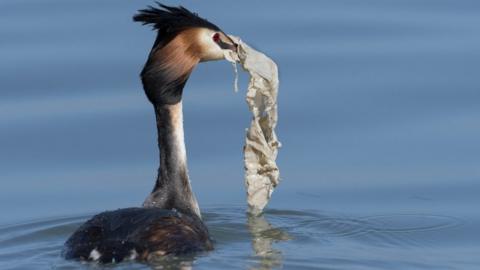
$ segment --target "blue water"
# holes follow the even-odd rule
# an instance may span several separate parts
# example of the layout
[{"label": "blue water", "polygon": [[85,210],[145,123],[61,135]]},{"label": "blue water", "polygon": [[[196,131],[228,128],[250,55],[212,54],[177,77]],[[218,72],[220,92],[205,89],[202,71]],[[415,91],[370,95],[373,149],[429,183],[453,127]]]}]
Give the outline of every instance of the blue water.
[{"label": "blue water", "polygon": [[[278,134],[283,145],[278,158],[282,179],[264,216],[254,219],[246,217],[242,153],[243,137],[250,118],[244,99],[244,92],[233,93],[233,71],[227,61],[200,64],[187,84],[184,96],[185,131],[191,181],[207,224],[216,242],[216,251],[160,263],[165,268],[225,269],[480,269],[480,235],[480,124],[480,2],[473,0],[414,0],[256,1],[192,1],[180,2],[275,59],[280,69],[279,121]],[[0,269],[81,269],[99,266],[65,261],[59,256],[63,243],[70,233],[91,215],[105,210],[140,205],[153,186],[158,160],[153,110],[144,96],[138,76],[153,42],[154,32],[131,21],[131,16],[152,1],[103,1],[20,0],[0,1]],[[143,264],[119,264],[114,269],[148,269],[152,267]],[[242,73],[240,84],[245,89],[247,76]]]}]

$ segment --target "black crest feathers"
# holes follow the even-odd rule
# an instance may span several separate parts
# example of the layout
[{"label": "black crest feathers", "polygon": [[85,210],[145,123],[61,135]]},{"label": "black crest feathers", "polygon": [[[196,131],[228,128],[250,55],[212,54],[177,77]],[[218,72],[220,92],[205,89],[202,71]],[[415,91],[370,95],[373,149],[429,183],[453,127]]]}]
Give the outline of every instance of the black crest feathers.
[{"label": "black crest feathers", "polygon": [[146,9],[141,10],[133,17],[133,21],[140,22],[145,25],[150,23],[153,27],[153,28],[158,30],[159,35],[163,35],[164,37],[178,34],[180,31],[194,27],[199,27],[208,28],[217,31],[221,31],[217,26],[198,16],[198,14],[192,12],[181,6],[177,7],[166,6],[156,1],[159,7],[158,8],[150,6]]},{"label": "black crest feathers", "polygon": [[[183,31],[193,28],[207,28],[216,31],[221,31],[218,27],[181,6],[177,7],[170,7],[157,2],[158,7],[149,6],[145,9],[139,11],[132,19],[136,22],[140,22],[145,25],[152,25],[157,31],[157,36],[147,61],[141,73],[144,89],[150,101],[154,104],[175,104],[181,100],[183,88],[197,60],[189,56],[185,53],[175,54],[173,48],[178,49],[178,46],[163,50],[173,39]],[[176,62],[181,58],[181,66]]]}]

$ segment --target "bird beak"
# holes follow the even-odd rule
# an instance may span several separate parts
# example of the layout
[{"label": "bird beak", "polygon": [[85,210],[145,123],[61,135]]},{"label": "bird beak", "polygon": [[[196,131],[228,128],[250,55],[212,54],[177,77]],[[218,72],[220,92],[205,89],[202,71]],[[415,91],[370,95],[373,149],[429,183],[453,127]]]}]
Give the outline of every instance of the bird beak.
[{"label": "bird beak", "polygon": [[219,45],[222,49],[227,50],[231,50],[235,52],[237,52],[238,46],[238,44],[233,41],[228,35],[224,34],[224,37],[226,38],[221,38],[220,42],[219,40]]}]

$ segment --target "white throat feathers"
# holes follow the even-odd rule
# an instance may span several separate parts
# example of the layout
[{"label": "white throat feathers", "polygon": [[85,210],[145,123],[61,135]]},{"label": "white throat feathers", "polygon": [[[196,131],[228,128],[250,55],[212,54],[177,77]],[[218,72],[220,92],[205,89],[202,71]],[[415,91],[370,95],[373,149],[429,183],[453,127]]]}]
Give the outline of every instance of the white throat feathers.
[{"label": "white throat feathers", "polygon": [[165,105],[155,106],[155,109],[157,121],[158,143],[160,151],[160,165],[155,186],[152,192],[147,198],[144,203],[144,207],[156,207],[168,209],[177,209],[186,212],[192,212],[196,214],[200,217],[200,212],[198,204],[192,190],[188,174],[186,151],[184,139],[182,101],[172,105]]}]

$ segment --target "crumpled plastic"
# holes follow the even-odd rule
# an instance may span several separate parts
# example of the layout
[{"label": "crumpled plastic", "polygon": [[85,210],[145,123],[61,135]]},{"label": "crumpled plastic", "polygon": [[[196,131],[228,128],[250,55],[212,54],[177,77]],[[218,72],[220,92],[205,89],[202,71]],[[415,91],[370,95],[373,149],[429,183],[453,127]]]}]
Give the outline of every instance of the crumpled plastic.
[{"label": "crumpled plastic", "polygon": [[[236,72],[236,63],[238,62],[242,65],[243,69],[249,73],[250,77],[246,96],[246,100],[249,108],[253,115],[250,127],[246,131],[244,151],[245,181],[247,192],[247,201],[249,214],[260,215],[270,199],[275,187],[279,184],[279,171],[276,161],[278,150],[281,145],[275,132],[278,118],[277,109],[277,97],[279,84],[278,75],[278,68],[274,61],[262,53],[255,50],[240,40],[238,37],[230,36],[238,45],[238,52],[225,51],[225,58],[233,64]],[[235,79],[235,90],[239,89],[237,88],[237,76]]]}]

